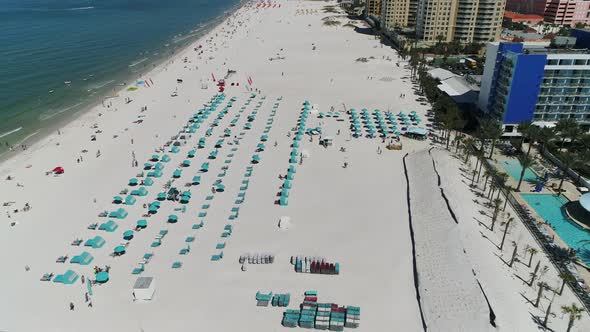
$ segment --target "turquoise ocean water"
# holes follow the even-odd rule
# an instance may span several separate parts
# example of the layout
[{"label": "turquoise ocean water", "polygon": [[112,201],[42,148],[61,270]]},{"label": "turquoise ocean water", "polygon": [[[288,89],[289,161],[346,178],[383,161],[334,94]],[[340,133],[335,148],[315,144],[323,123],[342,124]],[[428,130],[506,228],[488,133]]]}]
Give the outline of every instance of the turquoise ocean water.
[{"label": "turquoise ocean water", "polygon": [[97,102],[124,82],[130,83],[141,74],[199,37],[238,5],[241,0],[1,0],[0,8],[0,154],[7,151],[7,144],[16,144],[33,135],[42,135],[44,130]]}]

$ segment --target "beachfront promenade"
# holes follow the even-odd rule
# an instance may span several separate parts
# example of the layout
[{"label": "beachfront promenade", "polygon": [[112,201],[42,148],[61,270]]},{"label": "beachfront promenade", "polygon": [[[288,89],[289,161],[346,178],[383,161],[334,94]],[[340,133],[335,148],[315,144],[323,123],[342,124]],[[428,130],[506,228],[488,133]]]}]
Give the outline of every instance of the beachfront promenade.
[{"label": "beachfront promenade", "polygon": [[[359,29],[349,28],[347,17],[337,16],[342,26],[324,26],[322,18],[341,14],[322,13],[328,3],[312,1],[278,1],[264,6],[256,2],[246,5],[194,45],[142,78],[151,81],[150,86],[138,85],[135,91],[123,90],[104,107],[93,109],[0,167],[2,202],[12,202],[0,215],[4,229],[0,234],[4,276],[0,292],[7,301],[0,301],[0,331],[184,331],[189,326],[197,330],[218,331],[241,330],[272,331],[287,330],[281,326],[284,308],[256,306],[256,293],[290,294],[290,309],[297,309],[308,289],[318,291],[318,301],[361,308],[360,325],[356,331],[422,331],[424,321],[431,331],[490,331],[489,309],[475,279],[481,282],[497,316],[495,323],[506,331],[536,331],[528,311],[533,311],[518,293],[533,297],[498,259],[473,218],[480,209],[460,174],[462,164],[443,150],[431,149],[431,142],[401,138],[402,150],[388,150],[380,135],[385,129],[392,136],[406,124],[426,127],[426,107],[416,100],[407,64],[367,32],[363,22],[353,21]],[[339,264],[339,274],[296,273],[291,256],[320,256]],[[137,276],[155,277],[157,289],[151,302],[133,301],[133,287]],[[79,276],[71,285],[39,280],[45,273],[61,274],[70,269]],[[88,282],[97,278],[93,267],[109,268],[109,280],[93,285],[90,308],[85,300]],[[273,264],[240,264],[239,257],[246,254],[273,254]],[[460,223],[456,224],[439,193],[443,187]],[[72,263],[70,259],[87,251],[93,258],[88,265]],[[99,249],[85,246],[86,241],[98,235],[106,242]],[[179,189],[179,201],[167,200],[170,187]],[[552,318],[560,329],[567,320]],[[217,87],[220,78],[225,78],[224,92]],[[100,218],[121,208],[125,213]],[[64,174],[46,173],[60,166]],[[408,209],[408,182],[413,205]],[[67,255],[69,259],[57,264],[56,258]],[[435,163],[443,183],[433,173]],[[74,239],[82,239],[80,246],[71,246]],[[589,326],[586,317],[577,327]],[[329,141],[329,146],[320,145],[320,138]],[[573,299],[567,292],[562,301]],[[31,208],[23,213],[26,202]]]}]

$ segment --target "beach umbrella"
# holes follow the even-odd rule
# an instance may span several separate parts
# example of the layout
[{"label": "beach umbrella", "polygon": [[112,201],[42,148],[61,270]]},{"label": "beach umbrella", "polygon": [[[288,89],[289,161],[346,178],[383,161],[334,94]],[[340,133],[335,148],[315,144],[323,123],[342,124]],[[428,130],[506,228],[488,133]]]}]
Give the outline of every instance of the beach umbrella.
[{"label": "beach umbrella", "polygon": [[182,171],[178,169],[174,171],[173,176],[174,178],[178,178],[181,177]]},{"label": "beach umbrella", "polygon": [[251,162],[255,164],[260,162],[260,158],[259,155],[255,154],[256,155],[253,155]]},{"label": "beach umbrella", "polygon": [[168,220],[168,222],[172,223],[176,223],[178,221],[178,217],[175,215],[169,215]]},{"label": "beach umbrella", "polygon": [[137,221],[137,226],[140,228],[146,228],[147,226],[147,221],[144,219],[142,219]]},{"label": "beach umbrella", "polygon": [[130,179],[128,184],[131,186],[134,186],[138,184],[138,179],[136,178],[132,178]]},{"label": "beach umbrella", "polygon": [[144,170],[148,170],[152,168],[152,164],[150,163],[144,163]]},{"label": "beach umbrella", "polygon": [[220,183],[216,185],[216,191],[219,192],[224,192],[225,190],[225,186],[222,184]]},{"label": "beach umbrella", "polygon": [[200,183],[201,181],[201,177],[197,175],[198,176],[194,176],[192,180],[192,184],[195,185],[201,184]]},{"label": "beach umbrella", "polygon": [[132,230],[128,230],[123,233],[123,238],[126,240],[131,240],[134,236],[134,232]]},{"label": "beach umbrella", "polygon": [[196,152],[195,150],[190,150],[187,155],[189,158],[193,158],[195,156]]},{"label": "beach umbrella", "polygon": [[102,271],[96,274],[96,282],[101,283],[105,283],[109,280],[109,276],[108,272],[104,271]]},{"label": "beach umbrella", "polygon": [[154,169],[156,169],[158,171],[162,170],[165,166],[160,162],[159,162],[155,164]]},{"label": "beach umbrella", "polygon": [[182,164],[184,168],[185,167],[189,167],[191,163],[189,160],[184,160]]},{"label": "beach umbrella", "polygon": [[122,203],[123,199],[121,196],[115,196],[113,199],[113,203],[118,204]]},{"label": "beach umbrella", "polygon": [[152,155],[151,160],[155,162],[158,161],[159,161],[159,156],[157,155]]},{"label": "beach umbrella", "polygon": [[125,246],[120,245],[116,247],[115,246],[114,253],[117,255],[123,255],[126,251],[126,250]]}]

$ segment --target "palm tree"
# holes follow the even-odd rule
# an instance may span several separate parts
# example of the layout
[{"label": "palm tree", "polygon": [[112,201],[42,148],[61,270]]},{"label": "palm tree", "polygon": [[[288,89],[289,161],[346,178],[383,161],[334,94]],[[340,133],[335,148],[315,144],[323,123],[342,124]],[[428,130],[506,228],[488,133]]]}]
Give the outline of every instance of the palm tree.
[{"label": "palm tree", "polygon": [[538,141],[542,144],[539,148],[542,154],[548,143],[554,139],[556,135],[554,129],[548,127],[544,127],[540,129],[539,134]]},{"label": "palm tree", "polygon": [[567,272],[561,272],[560,271],[559,276],[562,280],[562,284],[558,293],[561,296],[565,287],[566,283],[574,282],[576,281],[575,277],[573,277],[571,273]]},{"label": "palm tree", "polygon": [[463,162],[467,162],[469,159],[471,152],[472,145],[474,141],[473,138],[469,137],[468,137],[464,139],[463,144],[465,151],[465,161]]},{"label": "palm tree", "polygon": [[536,301],[534,305],[534,307],[538,307],[540,303],[540,299],[541,299],[544,288],[546,288],[548,285],[544,282],[542,281],[538,283],[539,289]]},{"label": "palm tree", "polygon": [[529,145],[527,149],[526,155],[529,156],[532,148],[535,142],[540,139],[540,136],[541,128],[537,126],[533,125],[531,125],[527,130],[525,134],[525,135],[529,142]]},{"label": "palm tree", "polygon": [[581,308],[577,307],[575,303],[571,303],[573,304],[570,306],[562,306],[561,308],[563,313],[569,315],[569,320],[567,330],[566,332],[570,332],[572,327],[573,327],[575,320],[580,320],[582,316],[583,315],[581,315],[584,310]]},{"label": "palm tree", "polygon": [[525,172],[529,167],[533,165],[534,161],[534,159],[533,159],[527,155],[522,154],[518,156],[518,159],[522,167],[522,169],[517,187],[515,191],[519,192],[525,173]]},{"label": "palm tree", "polygon": [[500,207],[502,203],[502,200],[500,199],[496,199],[493,201],[494,207],[492,219],[491,230],[493,233],[495,223],[499,214]]},{"label": "palm tree", "polygon": [[560,137],[561,139],[560,148],[560,152],[563,148],[565,142],[567,138],[571,138],[570,135],[571,133],[575,132],[575,128],[579,125],[577,123],[574,119],[568,118],[566,119],[560,119],[557,123],[555,129]]},{"label": "palm tree", "polygon": [[578,161],[577,155],[571,152],[567,151],[560,154],[559,158],[562,163],[562,171],[560,181],[560,183],[557,191],[560,192],[562,188],[565,178],[567,175],[567,171],[577,163]]},{"label": "palm tree", "polygon": [[[509,175],[503,172],[497,172],[496,174],[496,178],[497,184],[498,194],[496,198],[500,199],[500,195],[502,191],[501,189],[504,187],[509,177]],[[508,197],[509,196],[506,196],[506,200]]]},{"label": "palm tree", "polygon": [[504,187],[506,198],[504,204],[503,211],[505,211],[508,203],[511,192],[514,190],[514,187],[513,187],[509,185],[505,185]]},{"label": "palm tree", "polygon": [[524,143],[525,137],[526,139],[526,134],[531,126],[532,126],[532,122],[530,121],[523,121],[518,124],[518,130],[521,134],[521,139],[520,146],[519,150],[522,151],[522,147]]},{"label": "palm tree", "polygon": [[491,169],[489,170],[486,169],[484,172],[484,185],[483,192],[485,192],[487,187],[488,180],[492,174],[491,173]]},{"label": "palm tree", "polygon": [[472,172],[472,176],[471,187],[475,186],[474,185],[474,181],[477,174],[477,170],[475,168]]},{"label": "palm tree", "polygon": [[501,252],[502,250],[504,245],[507,232],[510,226],[512,221],[513,221],[513,218],[509,218],[506,224],[503,235],[500,247],[499,248]]},{"label": "palm tree", "polygon": [[498,120],[492,119],[494,120],[487,120],[485,126],[486,138],[491,140],[492,142],[489,157],[487,158],[491,159],[493,156],[495,146],[497,142],[497,140],[501,138],[504,132],[501,124]]},{"label": "palm tree", "polygon": [[527,249],[530,255],[528,265],[528,267],[531,267],[533,256],[539,251],[535,248],[531,247]]}]

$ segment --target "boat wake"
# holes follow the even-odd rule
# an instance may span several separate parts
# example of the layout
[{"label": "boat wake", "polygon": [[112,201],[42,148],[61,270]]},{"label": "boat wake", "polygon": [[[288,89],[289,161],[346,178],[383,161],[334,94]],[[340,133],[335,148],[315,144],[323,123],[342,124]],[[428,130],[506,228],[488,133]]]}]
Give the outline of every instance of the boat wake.
[{"label": "boat wake", "polygon": [[81,105],[83,104],[81,103],[77,103],[77,104],[67,107],[56,112],[49,112],[43,113],[39,116],[39,120],[41,121],[45,121],[54,117],[60,114],[68,111],[72,109]]}]

